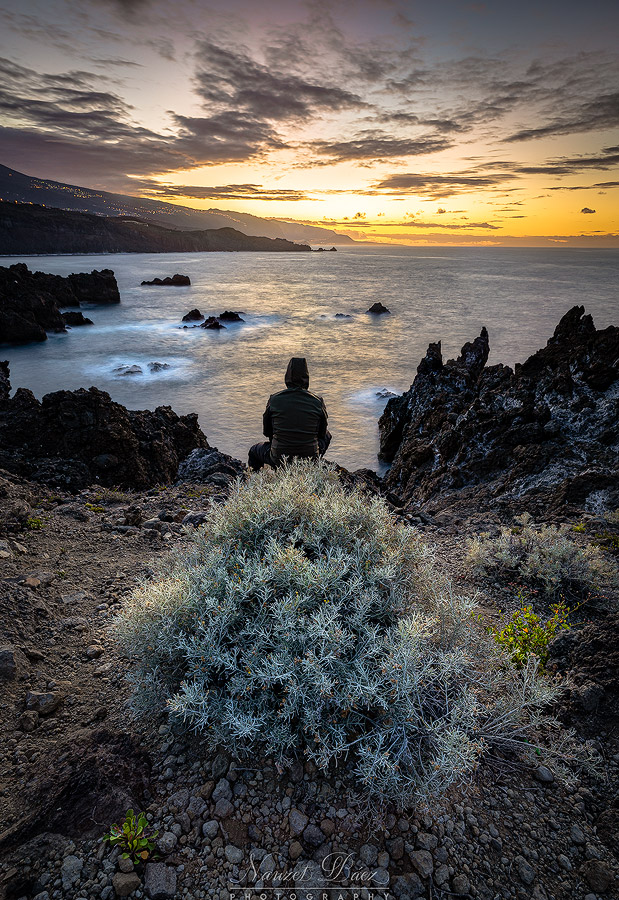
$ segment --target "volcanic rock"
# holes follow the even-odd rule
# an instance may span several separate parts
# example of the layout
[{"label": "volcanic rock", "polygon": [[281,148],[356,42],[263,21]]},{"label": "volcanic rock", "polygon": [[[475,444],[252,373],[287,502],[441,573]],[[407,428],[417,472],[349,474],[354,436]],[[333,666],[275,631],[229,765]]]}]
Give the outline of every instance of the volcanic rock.
[{"label": "volcanic rock", "polygon": [[112,400],[107,393],[93,387],[74,391],[60,391],[48,394],[39,402],[29,390],[18,389],[13,398],[0,401],[0,466],[30,480],[53,484],[63,484],[73,491],[95,482],[137,489],[159,483],[169,483],[175,479],[179,464],[195,448],[211,449],[198,424],[197,414],[179,416],[169,407],[163,406],[151,411],[128,410]]},{"label": "volcanic rock", "polygon": [[199,327],[206,329],[218,330],[227,327],[220,323],[216,317],[210,316],[202,323]]},{"label": "volcanic rock", "polygon": [[150,281],[142,281],[141,285],[173,286],[189,286],[191,283],[189,276],[176,274],[172,277],[168,276],[162,279],[157,277],[154,278]]},{"label": "volcanic rock", "polygon": [[[86,273],[72,274],[66,277],[39,272],[31,273],[25,264],[20,263],[8,267],[0,267],[0,343],[19,344],[47,340],[47,332],[64,332],[66,323],[58,307],[79,307],[81,303],[119,303],[120,297],[114,273],[108,269]],[[68,324],[87,324],[86,320]]]},{"label": "volcanic rock", "polygon": [[90,325],[94,324],[92,320],[86,317],[80,311],[68,311],[60,314],[66,326],[75,327],[75,326]]},{"label": "volcanic rock", "polygon": [[194,308],[182,317],[182,322],[198,321],[204,318],[201,312],[196,308]]},{"label": "volcanic rock", "polygon": [[211,448],[204,449],[196,447],[178,467],[178,482],[211,483],[224,486],[246,471],[246,467],[238,460]]},{"label": "volcanic rock", "polygon": [[582,306],[571,309],[561,320],[547,346],[513,369],[503,365],[486,367],[489,349],[488,335],[485,327],[473,342],[465,344],[458,359],[443,363],[440,342],[430,345],[409,391],[389,401],[379,422],[381,459],[393,463],[384,484],[407,502],[425,503],[428,510],[448,503],[513,505],[532,512],[580,509],[588,503],[613,508],[619,506],[619,327],[597,330]]},{"label": "volcanic rock", "polygon": [[239,313],[234,311],[227,311],[227,310],[217,317],[220,321],[241,322],[246,321],[241,317]]},{"label": "volcanic rock", "polygon": [[144,374],[142,368],[136,364],[131,365],[122,365],[118,367],[113,370],[115,375],[123,377],[126,376],[132,376]]},{"label": "volcanic rock", "polygon": [[9,377],[10,373],[8,361],[0,361],[0,403],[1,403],[9,399],[11,386]]},{"label": "volcanic rock", "polygon": [[390,310],[384,306],[381,302],[375,302],[366,312],[378,315],[383,314],[389,314]]}]

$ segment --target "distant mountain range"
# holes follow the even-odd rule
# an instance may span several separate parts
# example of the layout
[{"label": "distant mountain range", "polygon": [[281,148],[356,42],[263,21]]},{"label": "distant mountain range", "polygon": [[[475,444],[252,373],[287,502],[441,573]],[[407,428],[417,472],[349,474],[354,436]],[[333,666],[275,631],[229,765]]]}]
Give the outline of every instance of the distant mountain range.
[{"label": "distant mountain range", "polygon": [[26,202],[0,201],[0,255],[142,252],[263,251],[286,252],[310,252],[310,245],[291,242],[286,239],[247,235],[230,227],[194,230],[171,229],[143,219],[127,216],[107,216],[61,209]]},{"label": "distant mountain range", "polygon": [[318,244],[354,244],[353,239],[325,228],[280,220],[262,218],[248,214],[215,209],[201,210],[160,201],[96,190],[47,180],[23,174],[0,164],[0,200],[30,203],[78,212],[115,217],[128,216],[173,230],[177,229],[191,231],[211,229],[232,228],[245,234]]}]

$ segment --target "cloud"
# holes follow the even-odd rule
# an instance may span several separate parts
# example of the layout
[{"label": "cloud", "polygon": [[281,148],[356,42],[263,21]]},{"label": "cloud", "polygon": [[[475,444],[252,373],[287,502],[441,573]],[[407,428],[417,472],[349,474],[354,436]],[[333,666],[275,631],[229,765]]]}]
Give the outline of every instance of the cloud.
[{"label": "cloud", "polygon": [[321,140],[311,142],[305,145],[320,157],[326,157],[326,164],[352,160],[371,160],[378,161],[394,158],[403,158],[434,153],[447,149],[451,146],[451,142],[441,137],[433,136],[425,136],[418,138],[397,138],[389,135],[373,134],[366,134],[355,139],[344,141],[333,141]]},{"label": "cloud", "polygon": [[451,231],[462,231],[482,229],[487,230],[500,230],[501,226],[494,225],[487,222],[468,222],[464,224],[456,223],[441,223],[422,221],[411,219],[395,222],[369,222],[364,220],[364,214],[357,214],[351,218],[345,217],[339,221],[328,219],[329,224],[342,226],[343,225],[362,225],[367,228],[375,227],[388,228],[392,228],[396,227],[403,228],[426,229],[439,229]]},{"label": "cloud", "polygon": [[549,136],[610,129],[619,126],[619,91],[600,95],[582,104],[576,108],[556,117],[544,125],[533,128],[523,129],[504,138],[504,142],[514,142]]},{"label": "cloud", "polygon": [[223,200],[245,200],[288,201],[317,200],[320,198],[313,197],[301,190],[287,189],[269,189],[257,184],[235,184],[215,186],[178,185],[164,184],[149,180],[143,180],[139,186],[141,191],[150,196],[162,200],[175,197],[185,198]]},{"label": "cloud", "polygon": [[276,122],[295,120],[305,120],[324,112],[335,112],[350,109],[361,109],[367,105],[356,95],[339,87],[323,84],[318,80],[310,81],[290,71],[284,72],[270,69],[266,66],[257,62],[245,51],[229,49],[207,40],[199,41],[197,54],[198,68],[195,77],[196,93],[208,104],[213,104],[225,109],[242,109],[256,118]]},{"label": "cloud", "polygon": [[0,150],[8,165],[39,171],[51,162],[61,178],[74,182],[77,177],[89,179],[94,176],[99,184],[111,176],[126,188],[126,175],[142,175],[228,162],[243,162],[285,145],[268,122],[243,110],[223,109],[208,115],[192,117],[170,114],[177,129],[176,134],[161,134],[137,124],[133,118],[134,108],[113,91],[101,89],[102,78],[81,70],[52,74],[40,73],[0,57],[0,115],[6,124],[0,128]]},{"label": "cloud", "polygon": [[475,173],[439,174],[405,173],[391,175],[373,185],[374,192],[384,193],[388,196],[396,196],[406,194],[411,194],[428,197],[432,199],[441,199],[458,194],[502,186],[506,181],[518,177],[510,173],[498,172],[500,173],[479,174]]},{"label": "cloud", "polygon": [[580,211],[581,213],[586,214],[593,214],[597,211],[588,207],[583,207]]}]

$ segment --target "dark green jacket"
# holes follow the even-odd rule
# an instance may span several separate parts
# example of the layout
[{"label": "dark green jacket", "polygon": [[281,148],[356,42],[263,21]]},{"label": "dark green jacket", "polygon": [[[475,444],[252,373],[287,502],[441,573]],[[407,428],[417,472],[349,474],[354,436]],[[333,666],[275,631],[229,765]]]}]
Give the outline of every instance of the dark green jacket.
[{"label": "dark green jacket", "polygon": [[263,418],[263,432],[271,441],[271,455],[274,461],[278,463],[282,456],[299,457],[319,457],[318,438],[324,438],[327,430],[327,412],[323,399],[308,391],[309,377],[304,359],[293,358],[289,364],[285,380],[287,388],[270,396]]}]

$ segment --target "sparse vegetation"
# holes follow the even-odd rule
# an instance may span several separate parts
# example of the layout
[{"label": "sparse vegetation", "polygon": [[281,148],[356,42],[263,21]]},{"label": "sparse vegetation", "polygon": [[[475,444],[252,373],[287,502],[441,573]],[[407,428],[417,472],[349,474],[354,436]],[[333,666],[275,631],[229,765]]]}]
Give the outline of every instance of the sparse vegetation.
[{"label": "sparse vegetation", "polygon": [[[559,631],[569,629],[568,618],[570,610],[562,600],[553,606],[551,617],[544,621],[534,611],[532,605],[524,605],[514,611],[508,621],[499,627],[488,626],[488,633],[496,642],[505,649],[516,667],[522,668],[531,656],[538,658],[541,669],[546,665],[548,658],[548,644]],[[524,599],[521,592],[518,599]]]},{"label": "sparse vegetation", "polygon": [[94,513],[101,514],[105,512],[105,508],[103,506],[91,503],[92,502],[86,502],[84,505],[86,509]]},{"label": "sparse vegetation", "polygon": [[150,832],[147,819],[143,812],[136,815],[132,809],[128,809],[125,819],[120,825],[116,824],[111,825],[109,832],[103,836],[102,840],[109,843],[113,847],[118,847],[121,852],[121,857],[125,859],[131,859],[134,864],[145,862],[150,856],[154,849],[154,840],[159,832]]},{"label": "sparse vegetation", "polygon": [[590,591],[599,591],[617,582],[617,572],[604,558],[597,548],[591,546],[579,547],[569,536],[570,526],[534,525],[529,515],[525,514],[517,518],[515,527],[502,529],[500,535],[494,539],[485,534],[469,542],[468,561],[474,569],[506,580],[521,579],[531,586],[537,587],[549,598],[553,599],[564,593],[579,597]]},{"label": "sparse vegetation", "polygon": [[505,653],[472,618],[473,600],[457,595],[435,573],[429,550],[413,529],[396,524],[382,500],[344,489],[329,465],[298,462],[274,472],[262,472],[236,487],[227,503],[212,509],[206,525],[196,531],[191,549],[169,556],[158,577],[139,587],[114,626],[118,639],[133,663],[134,707],[137,713],[166,708],[202,735],[206,749],[222,744],[238,756],[263,752],[284,766],[301,752],[322,770],[347,760],[347,771],[376,799],[408,805],[468,779],[489,747],[522,747],[526,736],[546,719],[540,708],[555,695],[554,685],[539,676],[537,660],[528,658],[520,672],[503,664]]},{"label": "sparse vegetation", "polygon": [[29,530],[39,530],[45,527],[45,523],[42,518],[33,516],[29,516],[25,521],[25,528]]}]

